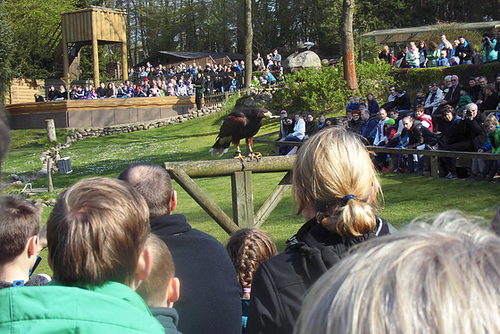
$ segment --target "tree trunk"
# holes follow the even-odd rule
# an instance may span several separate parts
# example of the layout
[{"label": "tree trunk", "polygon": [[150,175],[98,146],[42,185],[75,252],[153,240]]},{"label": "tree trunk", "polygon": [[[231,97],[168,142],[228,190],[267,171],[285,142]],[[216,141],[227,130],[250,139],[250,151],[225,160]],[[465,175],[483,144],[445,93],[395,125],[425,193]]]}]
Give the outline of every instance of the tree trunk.
[{"label": "tree trunk", "polygon": [[342,47],[343,57],[344,77],[346,81],[349,88],[354,91],[358,89],[357,78],[356,79],[355,58],[354,43],[353,32],[353,26],[354,0],[344,0],[343,4],[342,21]]},{"label": "tree trunk", "polygon": [[249,88],[251,84],[253,63],[252,62],[252,51],[253,37],[252,14],[252,0],[245,0],[245,24],[246,28],[245,35],[245,88]]}]

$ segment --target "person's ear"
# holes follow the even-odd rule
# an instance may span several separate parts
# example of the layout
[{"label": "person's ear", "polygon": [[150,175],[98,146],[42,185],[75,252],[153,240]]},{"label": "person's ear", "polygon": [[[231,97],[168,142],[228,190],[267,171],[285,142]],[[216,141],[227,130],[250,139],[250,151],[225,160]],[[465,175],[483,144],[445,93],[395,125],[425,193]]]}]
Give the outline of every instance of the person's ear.
[{"label": "person's ear", "polygon": [[36,234],[28,239],[27,248],[28,255],[29,257],[33,256],[37,256],[40,251],[38,244],[38,237]]},{"label": "person's ear", "polygon": [[141,281],[146,279],[150,274],[152,269],[153,257],[152,250],[150,246],[145,246],[139,258],[136,270],[135,277],[136,279]]},{"label": "person's ear", "polygon": [[174,190],[172,194],[172,197],[170,203],[170,212],[172,213],[175,209],[177,205],[177,192]]},{"label": "person's ear", "polygon": [[167,290],[168,292],[167,302],[169,303],[169,307],[172,307],[172,304],[178,301],[180,296],[180,282],[178,278],[174,277],[169,281]]}]

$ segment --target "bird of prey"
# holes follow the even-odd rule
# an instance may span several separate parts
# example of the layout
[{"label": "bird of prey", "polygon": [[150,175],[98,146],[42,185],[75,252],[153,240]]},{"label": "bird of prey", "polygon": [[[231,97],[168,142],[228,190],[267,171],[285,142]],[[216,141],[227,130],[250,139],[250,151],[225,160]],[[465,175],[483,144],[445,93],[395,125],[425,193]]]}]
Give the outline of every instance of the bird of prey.
[{"label": "bird of prey", "polygon": [[264,117],[271,117],[272,113],[268,110],[264,108],[248,108],[246,109],[236,110],[229,114],[224,121],[220,129],[220,131],[215,143],[209,151],[213,154],[212,155],[216,154],[220,156],[227,152],[231,143],[235,145],[237,150],[234,157],[243,160],[240,148],[240,140],[245,138],[248,149],[248,154],[250,158],[260,159],[262,155],[257,152],[253,152],[253,138],[258,132],[262,125]]}]

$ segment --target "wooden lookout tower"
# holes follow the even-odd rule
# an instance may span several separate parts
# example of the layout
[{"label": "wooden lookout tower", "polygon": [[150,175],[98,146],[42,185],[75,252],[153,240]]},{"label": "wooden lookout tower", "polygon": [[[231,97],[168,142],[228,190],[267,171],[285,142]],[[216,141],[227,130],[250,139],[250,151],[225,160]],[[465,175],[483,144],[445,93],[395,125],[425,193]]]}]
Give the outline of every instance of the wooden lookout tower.
[{"label": "wooden lookout tower", "polygon": [[100,7],[93,7],[91,8],[62,14],[62,33],[63,55],[64,77],[69,77],[69,61],[68,44],[73,43],[80,43],[86,45],[92,45],[93,51],[93,62],[94,86],[98,87],[100,83],[99,76],[99,68],[98,45],[111,44],[120,43],[122,52],[122,77],[124,82],[128,77],[126,27],[126,12],[119,10],[113,10]]}]

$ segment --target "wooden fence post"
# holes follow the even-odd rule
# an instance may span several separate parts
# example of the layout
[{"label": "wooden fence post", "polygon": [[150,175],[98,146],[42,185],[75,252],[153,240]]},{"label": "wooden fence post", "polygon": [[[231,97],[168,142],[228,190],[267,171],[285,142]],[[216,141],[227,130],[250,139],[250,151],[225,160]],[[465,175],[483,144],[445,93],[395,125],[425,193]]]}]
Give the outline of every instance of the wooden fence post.
[{"label": "wooden fence post", "polygon": [[50,143],[57,141],[56,133],[55,128],[55,124],[54,119],[46,119],[45,121],[47,124],[47,133],[48,139]]},{"label": "wooden fence post", "polygon": [[234,222],[240,227],[251,228],[254,226],[253,205],[252,182],[252,171],[244,171],[242,172],[236,172],[231,175],[232,196],[233,218]]}]

